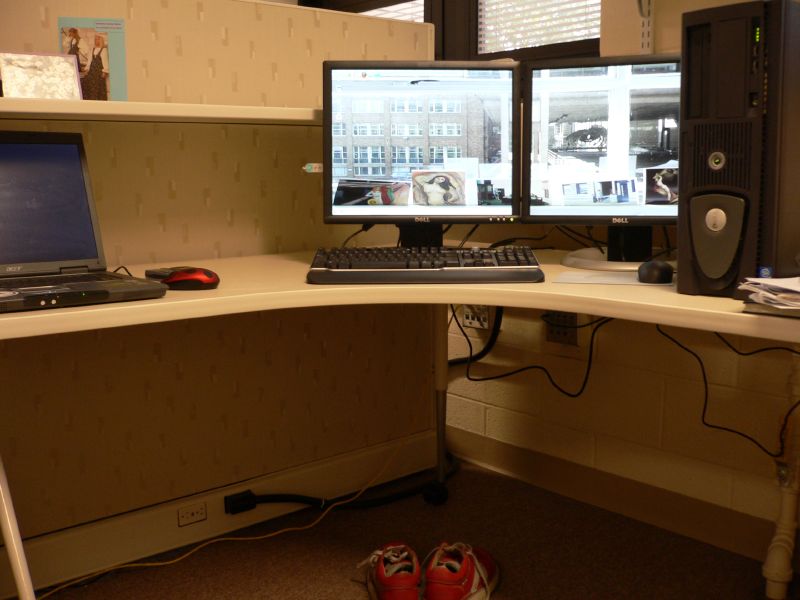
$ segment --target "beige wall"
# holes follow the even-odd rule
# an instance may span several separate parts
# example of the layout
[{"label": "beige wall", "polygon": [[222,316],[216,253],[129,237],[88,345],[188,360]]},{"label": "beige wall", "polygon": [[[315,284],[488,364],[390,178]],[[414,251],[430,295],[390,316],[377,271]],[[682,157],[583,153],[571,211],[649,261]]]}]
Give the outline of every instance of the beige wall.
[{"label": "beige wall", "polygon": [[[778,513],[774,460],[738,436],[704,427],[700,421],[704,395],[698,362],[659,334],[653,325],[617,320],[605,325],[597,335],[592,371],[585,393],[574,399],[558,393],[541,372],[531,372],[489,384],[467,382],[460,367],[451,374],[448,425],[502,442],[587,466],[761,518],[773,519]],[[778,450],[781,419],[800,392],[793,388],[800,372],[800,361],[784,351],[739,358],[711,333],[669,328],[668,332],[703,357],[709,380],[708,421],[748,433],[772,451]],[[581,332],[579,348],[546,342],[540,311],[507,310],[497,349],[473,369],[475,375],[487,375],[534,363],[546,367],[561,386],[574,393],[579,387],[587,366],[588,330]],[[738,349],[747,350],[776,345],[770,341],[726,336]],[[451,355],[464,355],[467,347],[457,329],[451,329]],[[477,335],[472,344],[480,349],[484,335]],[[584,315],[581,322],[588,322],[592,317]]]}]

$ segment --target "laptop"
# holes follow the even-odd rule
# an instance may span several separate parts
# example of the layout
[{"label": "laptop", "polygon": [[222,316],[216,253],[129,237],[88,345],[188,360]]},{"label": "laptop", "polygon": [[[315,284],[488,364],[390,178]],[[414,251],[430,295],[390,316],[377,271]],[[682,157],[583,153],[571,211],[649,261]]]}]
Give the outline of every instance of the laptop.
[{"label": "laptop", "polygon": [[46,132],[0,132],[0,313],[135,300],[160,298],[168,288],[160,282],[107,271],[81,134]]}]

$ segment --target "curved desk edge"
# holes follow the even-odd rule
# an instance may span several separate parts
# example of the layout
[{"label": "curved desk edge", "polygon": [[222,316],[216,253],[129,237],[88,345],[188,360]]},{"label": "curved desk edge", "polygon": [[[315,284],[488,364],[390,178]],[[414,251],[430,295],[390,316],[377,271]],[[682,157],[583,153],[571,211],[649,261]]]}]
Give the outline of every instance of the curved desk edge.
[{"label": "curved desk edge", "polygon": [[[534,284],[484,284],[310,285],[304,280],[312,256],[310,252],[190,261],[218,272],[222,281],[218,289],[203,291],[170,291],[161,299],[12,313],[0,315],[0,340],[100,329],[267,310],[370,304],[479,304],[571,312],[792,342],[800,340],[800,320],[742,313],[742,302],[733,299],[681,295],[671,286],[556,283],[558,274],[572,269],[560,265],[560,251],[541,251],[536,252],[546,276],[545,282]],[[142,275],[146,268],[170,265],[164,264],[130,266],[133,275]]]}]

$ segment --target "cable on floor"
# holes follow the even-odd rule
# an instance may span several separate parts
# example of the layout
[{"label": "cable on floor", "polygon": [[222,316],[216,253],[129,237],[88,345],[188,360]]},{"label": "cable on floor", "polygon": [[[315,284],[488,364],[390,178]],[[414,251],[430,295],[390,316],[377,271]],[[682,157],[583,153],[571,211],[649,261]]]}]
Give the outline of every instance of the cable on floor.
[{"label": "cable on floor", "polygon": [[[341,507],[349,509],[366,509],[385,505],[420,494],[425,494],[435,476],[436,470],[432,469],[414,474],[373,489],[378,495],[360,500],[350,501]],[[225,497],[225,512],[229,514],[237,514],[253,509],[259,504],[281,504],[285,503],[302,504],[322,510],[329,505],[346,499],[349,495],[332,499],[296,494],[256,494],[250,490],[245,491]],[[458,461],[448,452],[445,457],[447,461],[447,466],[445,474],[445,481],[458,471]],[[396,491],[381,495],[380,487],[396,488],[401,483],[415,480],[420,478],[422,481],[408,485]]]},{"label": "cable on floor", "polygon": [[307,530],[316,526],[333,510],[356,500],[378,481],[397,455],[404,444],[398,444],[381,467],[363,488],[349,497],[332,503],[319,515],[306,525],[290,527],[265,534],[254,536],[230,536],[214,538],[201,543],[175,558],[163,561],[126,563],[106,568],[72,580],[58,586],[38,596],[38,600],[43,600],[63,590],[102,575],[121,570],[170,566],[183,560],[203,549],[211,545],[222,542],[259,541],[275,537],[287,533]]}]

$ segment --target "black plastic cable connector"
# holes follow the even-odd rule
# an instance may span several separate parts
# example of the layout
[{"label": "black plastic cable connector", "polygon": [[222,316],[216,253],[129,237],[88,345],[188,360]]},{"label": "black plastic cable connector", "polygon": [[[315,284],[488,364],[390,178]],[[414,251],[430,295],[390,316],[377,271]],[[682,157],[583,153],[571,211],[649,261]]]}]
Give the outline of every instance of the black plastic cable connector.
[{"label": "black plastic cable connector", "polygon": [[328,502],[327,499],[295,494],[279,494],[257,495],[250,490],[246,490],[241,492],[224,497],[224,509],[227,514],[236,514],[254,509],[258,504],[271,503],[294,503],[315,506],[321,509],[325,507]]},{"label": "black plastic cable connector", "polygon": [[254,509],[257,504],[256,496],[250,489],[242,492],[230,495],[224,497],[224,509],[226,514],[236,514],[248,511]]}]

